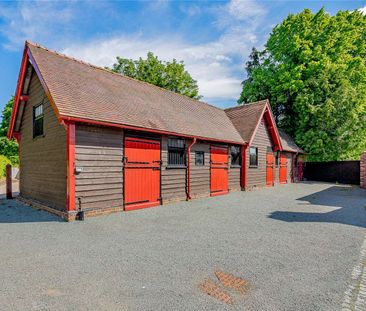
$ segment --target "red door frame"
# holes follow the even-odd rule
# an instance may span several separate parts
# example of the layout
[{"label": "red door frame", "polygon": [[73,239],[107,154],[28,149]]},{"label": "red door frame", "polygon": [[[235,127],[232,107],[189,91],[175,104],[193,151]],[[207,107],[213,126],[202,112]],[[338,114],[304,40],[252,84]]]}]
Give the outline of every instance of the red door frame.
[{"label": "red door frame", "polygon": [[[210,195],[212,196],[216,196],[226,194],[229,192],[228,189],[228,167],[229,163],[228,162],[229,158],[228,153],[228,147],[217,146],[211,145],[210,148]],[[224,189],[218,190],[213,190],[213,170],[215,170],[216,169],[220,169],[226,171],[226,185],[224,185]],[[227,158],[226,162],[218,162],[216,163],[212,161],[213,150],[215,150],[219,151],[223,151],[227,154]]]},{"label": "red door frame", "polygon": [[[123,159],[124,164],[123,167],[123,185],[124,189],[123,194],[123,198],[124,210],[127,211],[139,209],[161,205],[161,139],[143,138],[132,136],[125,135],[124,140],[124,145],[123,152],[124,150]],[[148,201],[142,200],[139,202],[126,202],[126,186],[128,182],[126,176],[126,169],[140,169],[144,169],[159,170],[159,176],[157,184],[158,189],[157,200],[155,201]],[[142,162],[128,162],[128,158],[126,156],[126,141],[130,141],[137,141],[143,143],[151,143],[159,145],[159,159],[151,161],[150,163],[141,161]]]}]

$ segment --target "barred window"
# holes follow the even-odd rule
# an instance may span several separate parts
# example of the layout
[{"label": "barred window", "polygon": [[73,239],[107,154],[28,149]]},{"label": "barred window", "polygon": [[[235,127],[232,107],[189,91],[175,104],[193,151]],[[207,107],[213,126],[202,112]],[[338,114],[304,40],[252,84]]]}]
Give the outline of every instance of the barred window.
[{"label": "barred window", "polygon": [[186,140],[182,139],[169,138],[168,141],[168,165],[175,166],[184,166],[186,165],[185,146],[185,141]]},{"label": "barred window", "polygon": [[231,166],[240,166],[241,164],[241,158],[240,147],[238,146],[231,146],[230,150],[231,156]]},{"label": "barred window", "polygon": [[40,105],[33,107],[33,137],[42,136],[44,133],[44,121],[43,104],[40,104]]}]

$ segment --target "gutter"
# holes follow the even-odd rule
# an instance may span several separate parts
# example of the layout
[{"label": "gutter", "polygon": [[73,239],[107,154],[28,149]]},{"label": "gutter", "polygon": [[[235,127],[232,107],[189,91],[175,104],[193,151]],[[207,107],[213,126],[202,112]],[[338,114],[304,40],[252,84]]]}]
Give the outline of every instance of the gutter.
[{"label": "gutter", "polygon": [[190,154],[191,148],[196,142],[196,138],[194,137],[192,142],[188,145],[187,152],[187,187],[186,191],[187,201],[191,199],[190,188],[190,173],[191,169],[190,162]]}]

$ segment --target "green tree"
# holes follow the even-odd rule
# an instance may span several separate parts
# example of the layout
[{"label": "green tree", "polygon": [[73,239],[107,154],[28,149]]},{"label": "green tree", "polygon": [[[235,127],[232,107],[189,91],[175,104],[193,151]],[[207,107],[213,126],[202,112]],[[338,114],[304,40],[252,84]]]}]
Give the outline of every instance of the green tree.
[{"label": "green tree", "polygon": [[12,163],[13,164],[18,164],[18,145],[16,141],[14,140],[8,140],[6,136],[8,131],[11,116],[13,104],[14,104],[14,97],[12,97],[8,102],[3,110],[2,115],[2,119],[0,125],[0,155],[3,155],[7,157]]},{"label": "green tree", "polygon": [[243,89],[238,103],[269,98],[277,120],[280,126],[293,135],[296,141],[306,152],[310,153],[309,160],[333,160],[358,159],[361,152],[366,149],[366,17],[359,12],[339,11],[334,17],[322,9],[315,14],[307,9],[300,13],[289,16],[273,29],[263,51],[253,50],[249,61],[246,65],[247,78],[243,83]]},{"label": "green tree", "polygon": [[174,59],[170,62],[161,61],[151,52],[149,52],[146,59],[141,58],[135,60],[117,57],[117,61],[110,70],[132,78],[147,82],[166,89],[198,100],[200,97],[197,83],[185,69],[183,61],[179,62]]}]

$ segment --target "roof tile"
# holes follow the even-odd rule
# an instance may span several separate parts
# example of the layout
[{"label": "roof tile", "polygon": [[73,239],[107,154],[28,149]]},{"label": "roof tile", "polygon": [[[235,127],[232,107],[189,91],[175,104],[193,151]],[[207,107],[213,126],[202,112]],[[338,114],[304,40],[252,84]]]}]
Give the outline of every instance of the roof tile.
[{"label": "roof tile", "polygon": [[251,139],[258,123],[259,119],[262,114],[268,100],[263,100],[253,103],[240,105],[235,107],[225,109],[226,114],[227,114],[234,125],[244,140],[244,141],[249,142]]},{"label": "roof tile", "polygon": [[243,140],[224,110],[210,105],[138,80],[132,79],[57,53],[28,42],[27,45],[47,86],[61,116],[81,118],[123,125],[127,125],[210,139],[234,142],[241,144]]}]

